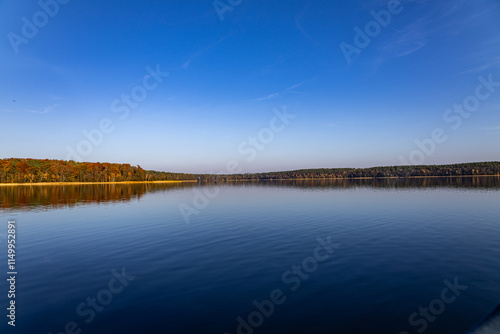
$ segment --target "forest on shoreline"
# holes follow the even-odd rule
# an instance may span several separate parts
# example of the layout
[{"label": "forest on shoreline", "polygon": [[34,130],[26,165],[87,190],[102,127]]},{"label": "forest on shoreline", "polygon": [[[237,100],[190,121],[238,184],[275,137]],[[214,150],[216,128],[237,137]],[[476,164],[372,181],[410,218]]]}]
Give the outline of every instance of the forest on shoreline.
[{"label": "forest on shoreline", "polygon": [[265,180],[324,179],[330,178],[341,179],[370,178],[381,178],[394,177],[398,178],[421,177],[435,177],[472,176],[477,175],[496,176],[500,175],[500,162],[476,162],[474,163],[467,163],[444,165],[426,165],[404,166],[391,166],[364,168],[336,168],[306,169],[286,171],[259,173],[216,175],[210,174],[196,175],[197,180],[201,182],[228,182],[232,181]]},{"label": "forest on shoreline", "polygon": [[54,182],[121,182],[144,181],[172,181],[195,180],[195,176],[190,174],[161,172],[142,169],[140,166],[131,166],[130,164],[75,162],[75,161],[28,159],[21,159],[12,158],[0,160],[0,183],[31,183]]},{"label": "forest on shoreline", "polygon": [[145,170],[138,166],[133,166],[129,164],[76,162],[75,161],[28,159],[9,158],[0,160],[0,183],[88,182],[123,182],[176,181],[219,182],[244,181],[311,179],[329,179],[383,178],[392,177],[402,178],[417,177],[431,177],[472,176],[479,175],[500,176],[500,162],[482,162],[442,165],[392,166],[365,168],[342,168],[304,169],[300,170],[258,173],[236,174],[221,175],[217,174],[194,174],[176,173]]}]

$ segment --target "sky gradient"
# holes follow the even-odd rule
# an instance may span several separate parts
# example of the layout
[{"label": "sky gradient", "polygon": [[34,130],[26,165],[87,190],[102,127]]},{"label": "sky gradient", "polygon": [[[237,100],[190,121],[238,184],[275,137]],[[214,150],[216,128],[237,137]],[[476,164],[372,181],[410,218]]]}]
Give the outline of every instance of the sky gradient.
[{"label": "sky gradient", "polygon": [[273,1],[129,1],[118,4],[114,2],[62,0],[22,1],[0,1],[0,77],[1,157],[42,158],[139,164],[142,168],[176,172],[209,173],[229,172],[228,165],[235,162],[242,172],[286,170],[305,168],[363,167],[411,163],[435,164],[500,160],[500,0],[412,1],[297,1],[293,0]]}]

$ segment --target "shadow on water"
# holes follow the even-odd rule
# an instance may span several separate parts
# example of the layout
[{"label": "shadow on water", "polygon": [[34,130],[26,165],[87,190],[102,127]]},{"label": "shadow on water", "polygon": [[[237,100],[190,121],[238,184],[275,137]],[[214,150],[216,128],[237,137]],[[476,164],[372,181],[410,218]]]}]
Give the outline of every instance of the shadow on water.
[{"label": "shadow on water", "polygon": [[[149,193],[155,193],[199,187],[214,184],[204,183],[200,184],[192,183],[142,183],[140,184],[105,184],[73,185],[38,185],[4,186],[0,187],[0,211],[27,211],[35,209],[42,210],[57,209],[92,204],[109,204],[137,200]],[[285,180],[233,182],[216,184],[225,187],[285,187],[322,190],[334,189],[375,188],[393,190],[397,189],[424,188],[456,188],[484,190],[500,190],[500,177],[492,177],[445,177],[400,179],[396,178],[343,179]]]},{"label": "shadow on water", "polygon": [[356,188],[360,187],[367,188],[386,188],[390,189],[405,188],[456,188],[479,189],[487,189],[496,190],[500,189],[500,177],[496,176],[482,176],[480,177],[434,177],[412,178],[369,178],[347,179],[314,179],[292,180],[249,181],[244,182],[242,181],[226,183],[229,185],[237,185],[241,186],[246,184],[254,186],[271,187],[286,187],[309,188],[328,188],[332,189],[339,188]]},{"label": "shadow on water", "polygon": [[128,202],[133,200],[137,200],[149,193],[156,193],[192,187],[194,183],[143,183],[137,184],[119,184],[57,185],[36,185],[4,186],[0,187],[0,211],[27,211],[35,209],[41,210],[56,209],[92,204],[111,204],[121,202]]}]

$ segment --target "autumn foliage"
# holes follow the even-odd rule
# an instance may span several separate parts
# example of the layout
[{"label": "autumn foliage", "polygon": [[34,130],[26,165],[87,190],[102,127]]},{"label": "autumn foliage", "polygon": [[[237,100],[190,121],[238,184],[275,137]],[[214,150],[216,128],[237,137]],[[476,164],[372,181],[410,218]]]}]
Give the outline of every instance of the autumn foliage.
[{"label": "autumn foliage", "polygon": [[171,173],[145,170],[138,166],[132,166],[128,164],[100,163],[95,163],[55,160],[23,159],[10,158],[0,160],[0,183],[25,183],[48,182],[111,182],[134,181],[153,181],[176,180],[193,180],[194,176],[189,174]]}]

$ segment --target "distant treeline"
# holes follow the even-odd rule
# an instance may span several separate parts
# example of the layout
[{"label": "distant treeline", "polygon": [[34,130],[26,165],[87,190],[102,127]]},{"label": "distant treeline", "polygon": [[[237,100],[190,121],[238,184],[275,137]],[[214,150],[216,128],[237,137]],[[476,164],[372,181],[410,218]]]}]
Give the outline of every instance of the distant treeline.
[{"label": "distant treeline", "polygon": [[427,165],[405,166],[395,166],[363,168],[308,169],[277,172],[224,175],[212,175],[210,174],[196,175],[197,181],[208,182],[221,182],[245,180],[269,180],[292,179],[311,179],[334,178],[365,178],[402,177],[400,178],[413,177],[438,176],[457,176],[480,175],[500,175],[500,162],[480,162],[476,163],[467,163],[447,165]]},{"label": "distant treeline", "polygon": [[223,175],[205,174],[192,174],[174,173],[145,170],[138,166],[133,166],[129,164],[95,163],[55,160],[23,159],[10,158],[0,160],[0,183],[70,182],[107,182],[140,181],[197,180],[203,182],[226,182],[231,181],[301,179],[322,179],[333,178],[340,179],[398,177],[402,178],[411,177],[440,176],[500,175],[500,162],[485,162],[444,165],[396,166],[365,168],[308,169],[289,171],[261,173]]},{"label": "distant treeline", "polygon": [[177,180],[195,180],[194,175],[177,173],[162,172],[145,170],[138,166],[132,166],[128,164],[102,163],[95,163],[55,160],[23,159],[10,158],[10,159],[0,159],[0,183],[24,183],[47,182],[109,182],[132,181],[154,181]]}]

